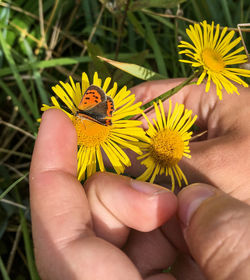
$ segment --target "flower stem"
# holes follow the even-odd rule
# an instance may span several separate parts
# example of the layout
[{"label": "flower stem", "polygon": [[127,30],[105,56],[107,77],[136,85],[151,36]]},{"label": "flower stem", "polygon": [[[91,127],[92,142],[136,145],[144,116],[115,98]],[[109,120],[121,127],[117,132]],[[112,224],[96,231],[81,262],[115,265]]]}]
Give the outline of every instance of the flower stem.
[{"label": "flower stem", "polygon": [[[159,100],[165,101],[167,99],[176,93],[185,86],[191,84],[191,81],[200,74],[200,71],[195,71],[193,74],[181,83],[175,87],[171,89],[166,92],[155,98],[149,102],[143,105],[142,108],[143,110],[148,109],[147,112],[151,110],[153,107],[153,103],[158,101]],[[150,107],[152,108],[149,108]]]}]

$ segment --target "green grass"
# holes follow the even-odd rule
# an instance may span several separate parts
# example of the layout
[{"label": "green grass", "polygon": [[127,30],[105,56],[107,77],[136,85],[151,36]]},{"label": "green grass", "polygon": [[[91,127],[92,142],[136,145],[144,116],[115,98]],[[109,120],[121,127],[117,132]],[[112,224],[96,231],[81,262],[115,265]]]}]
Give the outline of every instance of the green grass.
[{"label": "green grass", "polygon": [[[49,103],[52,92],[51,87],[56,84],[59,80],[66,81],[70,73],[75,80],[80,80],[83,70],[92,76],[95,71],[99,71],[102,78],[108,75],[118,82],[119,86],[126,85],[130,87],[142,81],[96,58],[97,55],[111,59],[140,65],[168,78],[187,76],[191,74],[191,70],[188,65],[178,63],[177,38],[187,39],[185,31],[191,21],[205,20],[234,28],[238,23],[249,22],[250,16],[250,8],[247,0],[219,0],[157,1],[157,7],[140,5],[140,1],[130,1],[131,6],[126,8],[126,1],[117,1],[118,5],[115,9],[109,8],[102,9],[102,4],[97,0],[64,1],[43,0],[39,8],[39,1],[27,0],[8,1],[0,1],[0,119],[0,262],[0,279],[39,279],[37,274],[33,255],[29,206],[28,180],[26,175],[29,170],[29,166],[36,134],[38,129],[37,119],[41,116],[40,108],[43,103]],[[158,15],[166,13],[166,3],[171,3],[168,11],[172,16],[168,18]],[[179,11],[174,3],[181,2]],[[248,32],[245,44],[249,46]],[[178,11],[181,16],[174,17]]]}]

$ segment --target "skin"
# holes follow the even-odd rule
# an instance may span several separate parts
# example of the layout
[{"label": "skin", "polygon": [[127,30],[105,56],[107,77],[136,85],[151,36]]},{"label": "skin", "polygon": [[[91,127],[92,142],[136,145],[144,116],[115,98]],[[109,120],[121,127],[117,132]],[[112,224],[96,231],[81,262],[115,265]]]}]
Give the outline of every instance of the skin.
[{"label": "skin", "polygon": [[[248,151],[250,148],[250,127],[249,122],[250,88],[239,87],[240,97],[236,94],[228,95],[225,91],[222,102],[218,99],[215,88],[212,83],[209,93],[205,93],[205,85],[199,85],[201,86],[193,85],[185,87],[177,94],[171,97],[173,105],[176,102],[184,104],[187,109],[191,109],[198,117],[197,123],[202,131],[208,131],[205,136],[197,139],[190,144],[192,159],[183,158],[180,165],[188,179],[189,183],[203,182],[213,185],[236,198],[250,204],[250,189],[245,188],[249,181],[249,175],[250,157]],[[158,95],[179,84],[183,79],[171,79],[166,81],[147,82],[135,87],[132,91],[136,96],[138,101],[141,100],[146,103]],[[168,102],[165,102],[165,108],[168,109]]]},{"label": "skin", "polygon": [[[168,190],[157,185],[135,181],[127,177],[106,173],[95,173],[83,186],[76,180],[77,168],[77,150],[75,130],[70,121],[63,112],[54,109],[44,112],[33,154],[30,173],[30,196],[32,219],[32,227],[37,267],[42,279],[145,279],[150,280],[195,279],[246,279],[250,274],[249,248],[250,244],[250,194],[249,181],[250,173],[247,169],[250,165],[250,130],[249,121],[250,89],[240,88],[240,96],[224,94],[223,101],[219,101],[213,87],[209,93],[204,93],[204,85],[199,86],[193,85],[185,88],[173,97],[171,101],[182,103],[198,115],[200,128],[208,131],[206,139],[191,143],[191,159],[182,161],[181,167],[190,183],[201,182],[187,187],[176,196]],[[137,99],[147,101],[180,83],[179,79],[144,83],[132,89]],[[161,272],[171,265],[171,274]]]}]

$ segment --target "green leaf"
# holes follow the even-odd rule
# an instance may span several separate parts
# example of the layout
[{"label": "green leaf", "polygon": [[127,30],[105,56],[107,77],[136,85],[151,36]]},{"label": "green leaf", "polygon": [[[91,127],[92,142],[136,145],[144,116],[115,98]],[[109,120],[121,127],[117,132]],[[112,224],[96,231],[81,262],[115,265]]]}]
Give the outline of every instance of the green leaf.
[{"label": "green leaf", "polygon": [[[115,81],[117,81],[119,87],[121,87],[125,85],[128,87],[130,87],[132,86],[134,77],[128,73],[121,70],[117,68],[113,73],[112,78]],[[127,61],[133,61],[134,63],[135,64],[140,65],[144,65],[145,63],[146,58],[148,57],[148,50],[144,50],[146,51],[143,51],[134,55],[131,55]]]},{"label": "green leaf", "polygon": [[[21,65],[17,66],[16,67],[19,72],[23,72],[32,69],[37,69],[50,68],[60,66],[70,65],[78,63],[87,62],[88,62],[92,59],[90,58],[85,56],[83,57],[69,57],[53,59],[46,61],[38,61]],[[0,77],[3,76],[7,75],[12,74],[12,70],[10,67],[7,67],[0,69]]]},{"label": "green leaf", "polygon": [[100,59],[114,66],[115,67],[120,69],[140,79],[145,80],[154,80],[165,79],[166,77],[155,72],[151,70],[141,66],[135,64],[129,63],[120,62],[109,59],[100,56],[96,56]]}]

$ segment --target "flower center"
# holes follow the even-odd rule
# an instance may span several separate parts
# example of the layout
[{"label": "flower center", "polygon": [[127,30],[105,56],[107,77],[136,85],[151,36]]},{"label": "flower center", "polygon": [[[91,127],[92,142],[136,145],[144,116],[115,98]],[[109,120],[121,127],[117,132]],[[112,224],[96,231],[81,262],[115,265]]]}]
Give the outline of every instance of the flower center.
[{"label": "flower center", "polygon": [[215,50],[208,48],[207,48],[202,51],[202,58],[205,65],[211,70],[215,72],[219,72],[223,70],[225,66],[225,64],[221,55],[216,52]]},{"label": "flower center", "polygon": [[166,129],[159,132],[152,138],[151,155],[157,163],[158,163],[162,166],[167,167],[176,165],[179,162],[183,155],[184,149],[184,141],[183,141],[181,136],[178,131],[172,131],[168,129]]},{"label": "flower center", "polygon": [[93,147],[98,146],[102,143],[105,142],[109,135],[110,130],[112,126],[106,126],[102,125],[90,120],[81,118],[76,116],[72,120],[73,124],[75,127],[77,134],[77,144],[79,145],[83,145],[89,147]]}]

